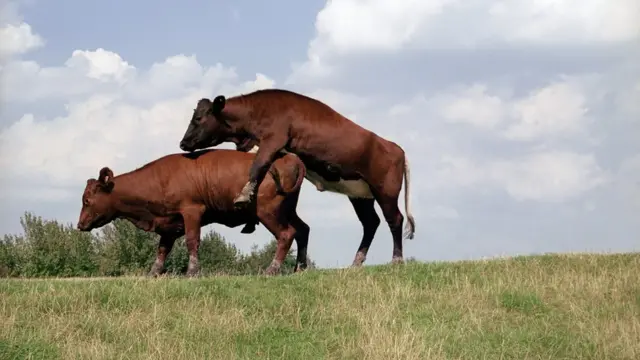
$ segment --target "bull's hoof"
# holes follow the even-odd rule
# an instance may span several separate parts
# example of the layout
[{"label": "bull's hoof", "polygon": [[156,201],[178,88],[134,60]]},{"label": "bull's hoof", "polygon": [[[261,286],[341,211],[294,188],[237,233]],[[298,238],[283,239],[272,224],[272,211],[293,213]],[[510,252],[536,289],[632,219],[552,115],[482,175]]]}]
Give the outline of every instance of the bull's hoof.
[{"label": "bull's hoof", "polygon": [[248,182],[243,188],[239,194],[236,197],[233,202],[236,207],[242,207],[246,206],[251,203],[252,199],[252,194],[253,196],[255,186],[257,186],[250,182]]},{"label": "bull's hoof", "polygon": [[249,234],[253,233],[256,229],[255,223],[247,223],[243,228],[241,231],[241,233],[245,234]]},{"label": "bull's hoof", "polygon": [[397,257],[397,256],[392,258],[392,264],[395,265],[404,264],[404,260],[403,257]]},{"label": "bull's hoof", "polygon": [[295,268],[294,269],[294,273],[303,272],[308,268],[308,265],[305,263],[297,263]]},{"label": "bull's hoof", "polygon": [[237,208],[239,209],[248,207],[250,203],[251,202],[249,197],[247,196],[243,196],[242,194],[235,198],[233,203],[235,208]]},{"label": "bull's hoof", "polygon": [[365,261],[366,259],[366,255],[362,252],[358,251],[353,261],[352,266],[353,267],[361,267]]}]

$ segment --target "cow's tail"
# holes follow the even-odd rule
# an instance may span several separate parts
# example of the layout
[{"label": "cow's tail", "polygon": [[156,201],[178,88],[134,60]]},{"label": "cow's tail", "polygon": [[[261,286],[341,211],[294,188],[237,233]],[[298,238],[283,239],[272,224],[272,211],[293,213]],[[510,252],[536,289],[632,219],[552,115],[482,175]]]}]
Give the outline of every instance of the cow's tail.
[{"label": "cow's tail", "polygon": [[415,221],[410,209],[410,167],[408,159],[405,153],[404,160],[404,171],[405,191],[404,195],[405,201],[405,211],[407,219],[407,223],[405,227],[405,231],[402,238],[409,239],[413,239],[415,231]]},{"label": "cow's tail", "polygon": [[299,191],[306,175],[306,168],[304,164],[301,160],[297,155],[291,153],[286,155],[292,155],[295,159],[295,168],[294,172],[296,176],[296,181],[294,185],[291,189],[286,190],[283,188],[279,172],[278,171],[275,166],[272,166],[269,171],[274,180],[276,191],[279,194],[285,196],[293,193]]}]

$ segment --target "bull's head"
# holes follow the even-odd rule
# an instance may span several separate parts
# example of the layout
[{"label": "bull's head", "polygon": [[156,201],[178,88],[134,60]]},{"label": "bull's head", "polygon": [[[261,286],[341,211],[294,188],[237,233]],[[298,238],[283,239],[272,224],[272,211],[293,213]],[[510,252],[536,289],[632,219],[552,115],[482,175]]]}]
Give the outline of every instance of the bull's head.
[{"label": "bull's head", "polygon": [[208,99],[204,98],[198,101],[196,109],[195,109],[190,123],[180,143],[180,147],[183,151],[187,151],[191,152],[200,149],[215,146],[225,141],[228,136],[232,135],[230,132],[231,129],[227,120],[222,113],[225,106],[226,100],[223,95],[219,95],[212,101]]},{"label": "bull's head", "polygon": [[90,231],[96,228],[100,228],[113,220],[116,212],[113,206],[113,201],[110,195],[114,187],[113,176],[113,172],[107,167],[100,169],[99,177],[97,180],[93,178],[88,179],[82,198],[82,206],[77,227],[80,231]]}]

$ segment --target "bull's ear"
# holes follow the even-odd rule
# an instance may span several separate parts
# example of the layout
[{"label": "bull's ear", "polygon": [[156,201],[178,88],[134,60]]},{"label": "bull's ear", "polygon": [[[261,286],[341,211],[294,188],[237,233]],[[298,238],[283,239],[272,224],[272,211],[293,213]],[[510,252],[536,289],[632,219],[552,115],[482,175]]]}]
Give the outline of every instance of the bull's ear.
[{"label": "bull's ear", "polygon": [[224,108],[226,103],[226,99],[224,95],[219,95],[213,100],[212,111],[215,115],[216,114],[220,113]]},{"label": "bull's ear", "polygon": [[100,171],[99,178],[98,180],[106,191],[109,192],[112,190],[114,184],[112,180],[113,176],[113,174],[112,170],[107,167],[103,167]]},{"label": "bull's ear", "polygon": [[87,181],[87,185],[90,185],[96,181],[97,181],[97,180],[93,178],[89,178]]}]

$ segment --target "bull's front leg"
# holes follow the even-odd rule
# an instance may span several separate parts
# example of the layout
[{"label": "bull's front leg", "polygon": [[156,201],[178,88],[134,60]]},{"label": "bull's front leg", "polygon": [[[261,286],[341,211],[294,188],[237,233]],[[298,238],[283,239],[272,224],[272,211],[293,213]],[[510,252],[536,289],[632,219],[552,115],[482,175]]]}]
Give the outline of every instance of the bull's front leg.
[{"label": "bull's front leg", "polygon": [[266,174],[266,173],[271,166],[278,152],[283,149],[287,139],[283,137],[276,137],[270,136],[261,140],[261,145],[252,164],[249,175],[249,179],[241,191],[234,200],[234,205],[239,206],[246,206],[255,200],[257,191]]}]

